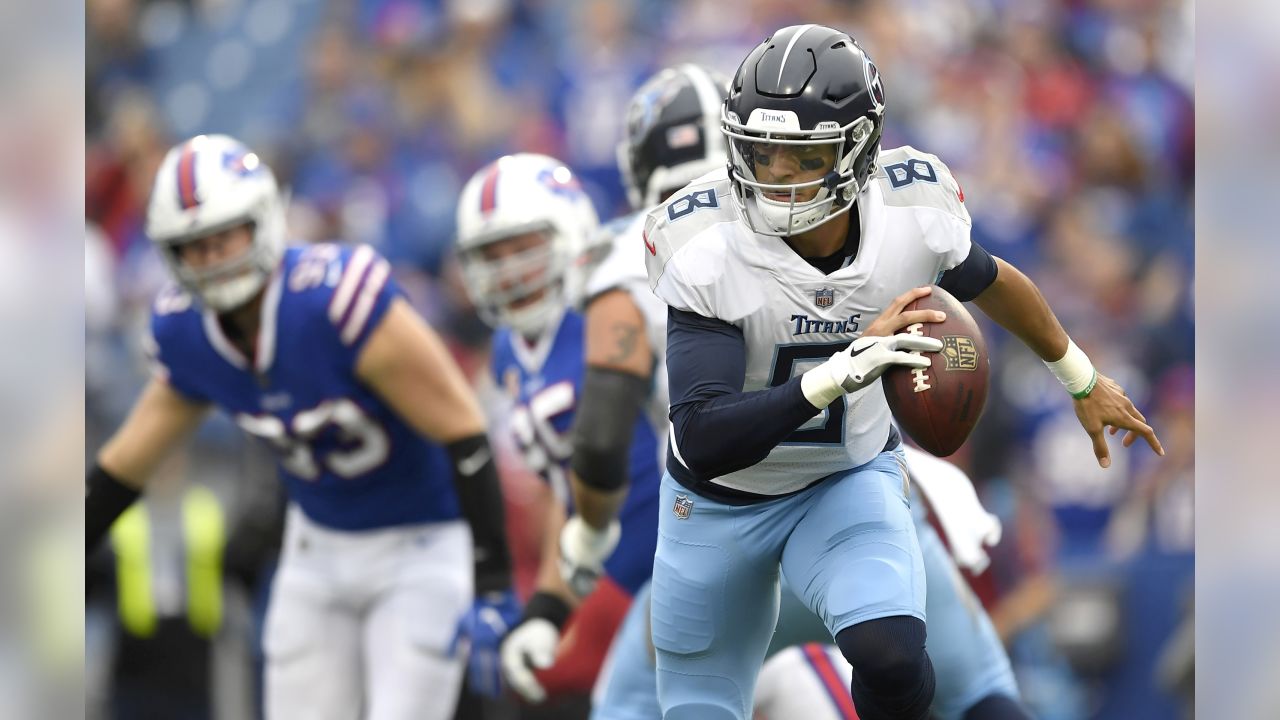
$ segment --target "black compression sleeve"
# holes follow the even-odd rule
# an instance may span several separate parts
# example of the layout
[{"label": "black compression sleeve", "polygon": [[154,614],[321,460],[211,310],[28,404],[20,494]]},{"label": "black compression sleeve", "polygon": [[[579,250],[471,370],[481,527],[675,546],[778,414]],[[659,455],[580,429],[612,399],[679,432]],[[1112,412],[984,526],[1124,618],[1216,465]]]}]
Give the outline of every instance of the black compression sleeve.
[{"label": "black compression sleeve", "polygon": [[626,371],[588,366],[584,380],[583,389],[572,433],[572,469],[585,485],[606,492],[615,491],[626,486],[629,479],[629,450],[642,402],[649,389],[649,381]]},{"label": "black compression sleeve", "polygon": [[799,376],[767,390],[742,392],[745,375],[745,344],[741,331],[732,324],[673,309],[669,309],[667,356],[671,403],[671,416],[678,450],[686,467],[701,479],[712,479],[759,463],[780,442],[819,412],[804,396]]},{"label": "black compression sleeve", "polygon": [[558,630],[562,629],[572,612],[570,605],[562,598],[554,594],[538,591],[533,594],[525,605],[521,622],[536,618],[541,618],[550,621]]},{"label": "black compression sleeve", "polygon": [[475,587],[477,594],[508,590],[511,586],[511,559],[506,537],[504,504],[496,464],[487,437],[481,434],[450,443],[447,447],[454,470],[454,484],[463,515],[470,524],[473,536],[475,556]]},{"label": "black compression sleeve", "polygon": [[90,552],[96,547],[115,521],[141,494],[138,489],[125,485],[96,463],[86,477],[85,523],[86,553]]},{"label": "black compression sleeve", "polygon": [[997,276],[997,266],[993,257],[981,246],[975,242],[971,242],[970,252],[964,261],[958,265],[944,272],[936,284],[946,290],[962,302],[969,302],[979,295],[994,282]]}]

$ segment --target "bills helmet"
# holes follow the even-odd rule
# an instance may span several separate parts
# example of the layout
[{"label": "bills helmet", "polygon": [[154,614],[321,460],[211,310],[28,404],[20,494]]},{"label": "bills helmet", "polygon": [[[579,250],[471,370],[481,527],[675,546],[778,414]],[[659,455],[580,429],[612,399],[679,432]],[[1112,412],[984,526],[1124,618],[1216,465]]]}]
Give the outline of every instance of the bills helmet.
[{"label": "bills helmet", "polygon": [[[155,179],[147,211],[146,232],[180,285],[209,308],[221,312],[240,307],[260,291],[280,262],[285,244],[285,201],[272,172],[255,153],[234,138],[224,135],[201,135],[174,146],[163,159]],[[252,226],[252,244],[250,252],[210,268],[194,269],[182,262],[178,252],[183,244],[245,223]]]},{"label": "bills helmet", "polygon": [[523,153],[501,157],[476,173],[463,188],[457,210],[457,253],[469,296],[480,315],[491,326],[505,325],[530,338],[542,334],[567,304],[574,302],[583,280],[578,267],[597,232],[599,223],[596,211],[576,176],[560,161],[541,154]]}]

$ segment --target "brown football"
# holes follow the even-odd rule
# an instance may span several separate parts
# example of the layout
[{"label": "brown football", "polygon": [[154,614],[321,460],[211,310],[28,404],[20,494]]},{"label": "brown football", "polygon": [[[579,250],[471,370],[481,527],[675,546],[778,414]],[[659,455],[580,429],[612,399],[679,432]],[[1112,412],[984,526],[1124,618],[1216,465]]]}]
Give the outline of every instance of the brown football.
[{"label": "brown football", "polygon": [[945,343],[941,352],[923,354],[932,360],[928,369],[914,369],[898,366],[887,371],[882,377],[882,383],[889,406],[900,427],[923,449],[938,457],[950,456],[965,442],[980,418],[988,393],[990,365],[985,343],[977,324],[962,303],[942,288],[934,286],[931,294],[909,304],[905,310],[934,309],[947,313],[946,321],[910,325],[901,332],[935,337]]}]

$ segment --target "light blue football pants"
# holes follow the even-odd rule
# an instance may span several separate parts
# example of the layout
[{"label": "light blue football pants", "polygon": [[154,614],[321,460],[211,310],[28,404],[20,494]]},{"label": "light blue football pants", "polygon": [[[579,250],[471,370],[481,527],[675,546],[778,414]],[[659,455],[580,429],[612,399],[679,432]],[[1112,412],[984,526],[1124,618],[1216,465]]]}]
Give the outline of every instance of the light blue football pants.
[{"label": "light blue football pants", "polygon": [[[651,590],[651,630],[656,653],[659,703],[667,720],[749,719],[755,682],[776,623],[779,600],[779,569],[807,608],[821,618],[832,638],[844,628],[876,618],[904,615],[925,619],[925,571],[911,515],[904,455],[897,450],[884,452],[862,466],[836,474],[799,493],[770,501],[745,505],[727,505],[690,492],[664,473],[659,504],[659,534]],[[682,495],[688,513],[674,511]]]},{"label": "light blue football pants", "polygon": [[[968,708],[984,697],[998,693],[1017,698],[1017,686],[1006,654],[982,606],[960,576],[939,536],[926,521],[918,503],[914,517],[927,583],[928,648],[938,680],[932,713],[942,720],[958,720]],[[592,720],[657,720],[662,717],[656,693],[657,674],[650,643],[649,586],[639,591],[612,647],[593,702]],[[788,588],[781,595],[781,608],[772,650],[776,651],[787,645],[813,641],[828,643],[833,639],[825,625]],[[701,508],[714,502],[693,496],[677,484],[671,483],[674,495],[686,495],[695,502],[690,518]],[[661,507],[669,513],[675,498],[664,495]],[[669,480],[664,478],[664,492]]]}]

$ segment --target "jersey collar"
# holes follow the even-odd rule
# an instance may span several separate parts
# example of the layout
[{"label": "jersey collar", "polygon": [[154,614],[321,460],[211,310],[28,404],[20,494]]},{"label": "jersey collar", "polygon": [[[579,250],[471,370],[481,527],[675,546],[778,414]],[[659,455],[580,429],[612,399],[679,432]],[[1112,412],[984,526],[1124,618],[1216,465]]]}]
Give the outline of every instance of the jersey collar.
[{"label": "jersey collar", "polygon": [[271,277],[265,292],[260,312],[259,327],[256,356],[253,363],[228,339],[222,329],[215,312],[207,308],[203,309],[202,318],[205,333],[211,345],[220,356],[230,364],[240,370],[247,371],[252,367],[255,374],[265,374],[271,366],[274,359],[277,332],[277,319],[282,287],[281,272],[278,267]]},{"label": "jersey collar", "polygon": [[511,345],[515,356],[522,368],[531,373],[540,371],[547,359],[562,326],[567,310],[562,306],[542,334],[531,345],[524,336],[512,329],[511,334]]}]

